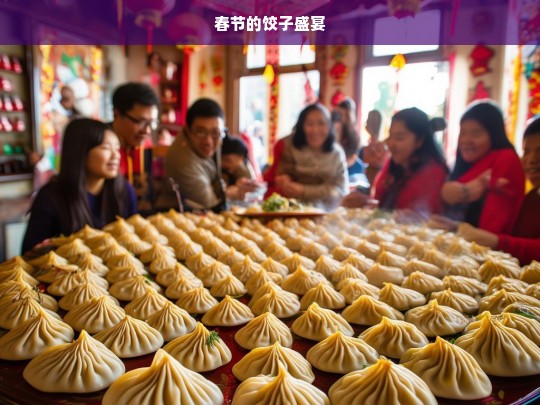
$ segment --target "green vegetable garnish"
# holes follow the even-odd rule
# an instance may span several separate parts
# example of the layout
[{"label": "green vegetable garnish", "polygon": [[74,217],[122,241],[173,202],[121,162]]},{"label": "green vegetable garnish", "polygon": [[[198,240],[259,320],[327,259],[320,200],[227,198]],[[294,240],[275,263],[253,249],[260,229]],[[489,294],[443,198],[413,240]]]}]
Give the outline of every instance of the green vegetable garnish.
[{"label": "green vegetable garnish", "polygon": [[219,334],[215,331],[211,331],[206,341],[206,344],[211,347],[213,347],[214,343],[220,340]]},{"label": "green vegetable garnish", "polygon": [[266,212],[273,212],[286,210],[288,208],[289,204],[288,200],[277,193],[273,193],[272,195],[265,200],[262,204],[262,210]]}]

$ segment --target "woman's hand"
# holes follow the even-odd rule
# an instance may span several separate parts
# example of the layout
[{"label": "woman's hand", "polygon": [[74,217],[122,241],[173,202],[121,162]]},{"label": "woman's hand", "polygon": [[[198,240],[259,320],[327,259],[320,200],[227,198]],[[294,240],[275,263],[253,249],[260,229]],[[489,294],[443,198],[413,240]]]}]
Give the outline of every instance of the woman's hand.
[{"label": "woman's hand", "polygon": [[275,176],[274,181],[275,186],[281,189],[282,188],[287,184],[291,182],[292,182],[292,180],[290,176],[285,174],[283,174]]},{"label": "woman's hand", "polygon": [[389,153],[388,153],[386,145],[384,142],[376,142],[368,145],[364,148],[363,157],[363,162],[374,168],[380,169],[383,165]]},{"label": "woman's hand", "polygon": [[458,228],[459,222],[453,220],[449,218],[439,215],[432,215],[427,223],[427,226],[438,229],[455,232]]},{"label": "woman's hand", "polygon": [[498,236],[491,232],[481,229],[475,227],[467,223],[463,223],[459,225],[457,234],[465,239],[470,242],[475,242],[481,245],[494,249],[498,246],[499,240]]},{"label": "woman's hand", "polygon": [[[463,203],[470,203],[479,200],[488,191],[491,178],[491,170],[486,170],[476,178],[466,183],[461,183],[457,181],[452,181],[445,183],[441,191],[441,195],[444,201],[451,205]],[[498,184],[500,184],[503,179],[499,179]]]},{"label": "woman's hand", "polygon": [[343,207],[350,208],[357,208],[364,207],[368,203],[370,199],[369,195],[360,192],[356,190],[351,192],[342,199],[341,204]]},{"label": "woman's hand", "polygon": [[304,191],[304,187],[302,184],[294,182],[295,181],[289,181],[284,184],[281,188],[285,197],[292,198],[301,198],[303,195]]}]

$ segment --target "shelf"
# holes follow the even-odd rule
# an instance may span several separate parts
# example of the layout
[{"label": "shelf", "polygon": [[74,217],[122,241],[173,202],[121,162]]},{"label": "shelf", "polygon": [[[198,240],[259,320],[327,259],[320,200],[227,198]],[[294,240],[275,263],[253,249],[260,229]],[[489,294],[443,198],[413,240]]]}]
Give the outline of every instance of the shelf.
[{"label": "shelf", "polygon": [[33,178],[33,173],[31,172],[27,172],[25,173],[5,174],[0,174],[0,183],[16,181],[29,180]]}]

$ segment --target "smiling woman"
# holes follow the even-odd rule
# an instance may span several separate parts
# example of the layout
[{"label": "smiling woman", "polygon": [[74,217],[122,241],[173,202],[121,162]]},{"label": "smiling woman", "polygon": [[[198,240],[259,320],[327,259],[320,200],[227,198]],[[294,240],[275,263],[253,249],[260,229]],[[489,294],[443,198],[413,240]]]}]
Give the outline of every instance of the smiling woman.
[{"label": "smiling woman", "polygon": [[132,187],[119,175],[120,143],[115,133],[104,123],[90,119],[78,119],[71,122],[66,128],[63,141],[60,173],[40,190],[32,206],[30,218],[22,249],[25,252],[44,240],[51,237],[75,232],[86,225],[101,227],[114,220],[117,214],[126,217],[136,213],[136,198]]}]

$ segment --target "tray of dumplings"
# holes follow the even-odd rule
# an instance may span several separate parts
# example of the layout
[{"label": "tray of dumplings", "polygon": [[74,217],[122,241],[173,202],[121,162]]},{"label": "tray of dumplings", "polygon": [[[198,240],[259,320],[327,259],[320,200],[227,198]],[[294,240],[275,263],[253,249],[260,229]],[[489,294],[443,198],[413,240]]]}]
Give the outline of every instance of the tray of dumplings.
[{"label": "tray of dumplings", "polygon": [[273,220],[265,224],[253,219],[239,219],[229,213],[200,216],[172,211],[146,218],[136,215],[126,220],[119,219],[100,230],[86,227],[71,236],[50,239],[48,250],[0,263],[0,404],[246,404],[452,404],[525,404],[540,399],[540,263],[533,262],[522,267],[514,258],[421,225],[399,224],[391,217],[376,217],[371,210],[341,210],[328,215],[320,222],[304,219]]}]

